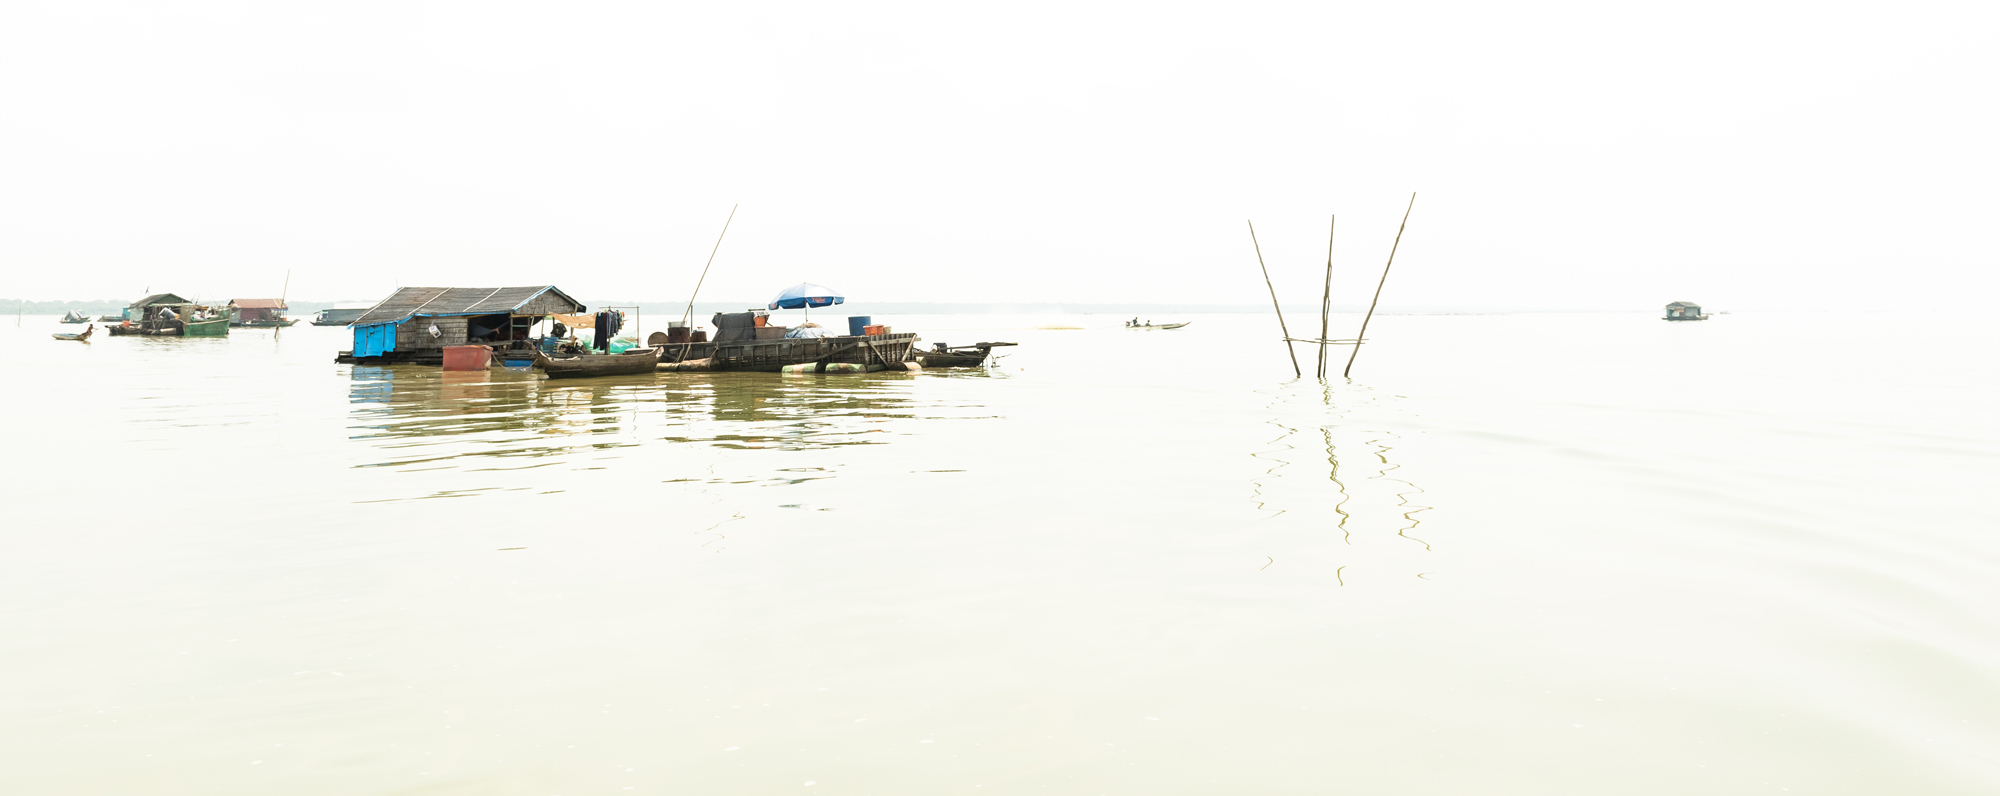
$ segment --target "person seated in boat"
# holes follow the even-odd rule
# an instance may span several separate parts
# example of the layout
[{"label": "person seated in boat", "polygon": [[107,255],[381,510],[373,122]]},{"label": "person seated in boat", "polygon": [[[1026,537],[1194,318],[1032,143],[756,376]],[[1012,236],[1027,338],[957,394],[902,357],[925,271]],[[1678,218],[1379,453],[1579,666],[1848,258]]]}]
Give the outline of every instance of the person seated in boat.
[{"label": "person seated in boat", "polygon": [[1139,320],[1136,316],[1126,325],[1131,326],[1135,326],[1135,327],[1139,325]]}]

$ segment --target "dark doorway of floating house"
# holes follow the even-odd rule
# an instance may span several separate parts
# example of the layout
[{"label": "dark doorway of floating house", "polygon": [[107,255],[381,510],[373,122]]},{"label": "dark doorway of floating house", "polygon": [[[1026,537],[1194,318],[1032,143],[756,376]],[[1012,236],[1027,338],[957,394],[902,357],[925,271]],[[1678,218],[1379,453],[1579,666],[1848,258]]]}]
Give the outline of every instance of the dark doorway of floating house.
[{"label": "dark doorway of floating house", "polygon": [[472,316],[468,317],[467,337],[469,343],[503,343],[511,339],[511,315],[503,314]]}]

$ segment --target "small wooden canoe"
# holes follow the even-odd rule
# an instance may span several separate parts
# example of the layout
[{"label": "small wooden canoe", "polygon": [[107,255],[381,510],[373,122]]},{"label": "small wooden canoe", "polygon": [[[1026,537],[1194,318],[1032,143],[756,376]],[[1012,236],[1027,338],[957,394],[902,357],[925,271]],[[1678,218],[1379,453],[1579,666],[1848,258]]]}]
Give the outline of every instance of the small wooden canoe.
[{"label": "small wooden canoe", "polygon": [[1158,324],[1128,325],[1125,327],[1129,329],[1148,330],[1169,330],[1183,328],[1192,322],[1181,322],[1183,323],[1165,324]]},{"label": "small wooden canoe", "polygon": [[81,333],[53,333],[52,337],[57,340],[84,342],[88,342],[94,331],[94,323]]},{"label": "small wooden canoe", "polygon": [[565,358],[553,358],[539,351],[535,352],[535,367],[542,369],[550,379],[582,378],[647,373],[652,373],[658,362],[658,353],[652,348],[638,348],[618,354],[591,354]]}]

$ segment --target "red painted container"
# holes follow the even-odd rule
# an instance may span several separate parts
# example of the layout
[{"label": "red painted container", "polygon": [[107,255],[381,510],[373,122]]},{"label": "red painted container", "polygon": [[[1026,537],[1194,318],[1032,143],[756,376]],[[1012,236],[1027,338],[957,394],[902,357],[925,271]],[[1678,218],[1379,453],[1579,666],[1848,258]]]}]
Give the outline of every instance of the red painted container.
[{"label": "red painted container", "polygon": [[881,335],[886,334],[887,327],[882,325],[868,325],[864,327],[864,334],[869,335]]},{"label": "red painted container", "polygon": [[467,345],[465,346],[448,346],[443,349],[443,370],[448,371],[472,371],[489,369],[492,349],[484,345]]}]

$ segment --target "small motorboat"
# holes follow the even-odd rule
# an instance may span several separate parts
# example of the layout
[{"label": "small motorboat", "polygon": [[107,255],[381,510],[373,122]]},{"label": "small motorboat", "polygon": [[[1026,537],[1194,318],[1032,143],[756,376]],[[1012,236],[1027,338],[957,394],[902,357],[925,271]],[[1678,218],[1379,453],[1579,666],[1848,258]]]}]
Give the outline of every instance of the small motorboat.
[{"label": "small motorboat", "polygon": [[1127,322],[1125,328],[1131,329],[1148,330],[1169,330],[1183,328],[1192,322],[1173,323],[1165,324],[1154,324],[1149,321],[1143,324]]},{"label": "small motorboat", "polygon": [[77,324],[91,322],[89,316],[84,315],[74,310],[69,310],[59,321],[65,324]]},{"label": "small motorboat", "polygon": [[924,368],[964,368],[977,367],[985,363],[989,357],[992,348],[1018,345],[1011,342],[982,342],[977,344],[953,347],[945,343],[936,343],[931,351],[913,350],[912,354]]},{"label": "small motorboat", "polygon": [[538,350],[534,352],[535,367],[540,368],[551,379],[581,378],[648,373],[653,372],[658,363],[659,354],[655,349],[641,347],[617,354],[587,354],[562,358],[554,358]]},{"label": "small motorboat", "polygon": [[57,340],[83,342],[88,342],[94,331],[95,325],[93,323],[80,333],[53,333],[52,337]]}]

